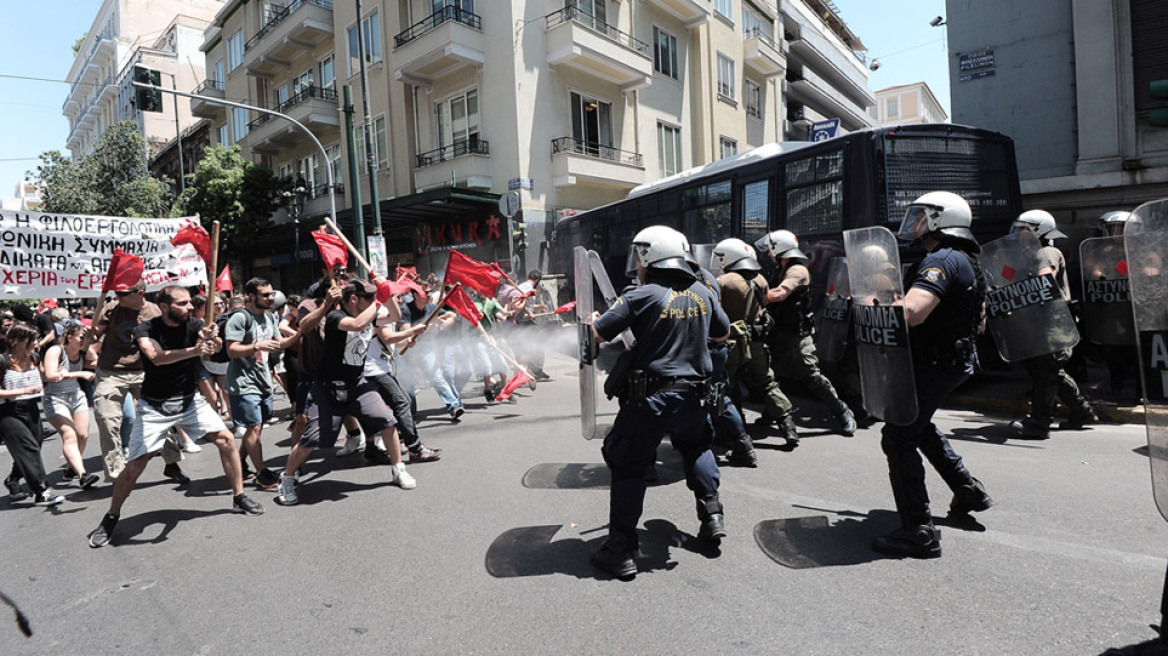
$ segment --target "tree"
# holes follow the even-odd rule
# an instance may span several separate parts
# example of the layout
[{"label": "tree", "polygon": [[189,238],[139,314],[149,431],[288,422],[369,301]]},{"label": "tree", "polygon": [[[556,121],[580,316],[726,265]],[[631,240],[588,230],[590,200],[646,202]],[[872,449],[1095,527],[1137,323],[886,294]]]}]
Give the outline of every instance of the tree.
[{"label": "tree", "polygon": [[169,216],[173,198],[168,180],[161,180],[151,177],[146,160],[146,144],[135,121],[123,121],[113,126],[101,135],[93,151],[74,162],[58,151],[43,153],[40,157],[42,164],[38,168],[38,177],[44,183],[42,212],[113,216],[142,217]]},{"label": "tree", "polygon": [[251,256],[272,224],[271,215],[280,207],[281,193],[280,182],[271,170],[244,159],[237,144],[227,147],[217,145],[204,149],[204,155],[178,204],[182,215],[198,214],[208,231],[213,220],[220,221],[220,251],[224,260],[241,265],[244,271],[250,270]]}]

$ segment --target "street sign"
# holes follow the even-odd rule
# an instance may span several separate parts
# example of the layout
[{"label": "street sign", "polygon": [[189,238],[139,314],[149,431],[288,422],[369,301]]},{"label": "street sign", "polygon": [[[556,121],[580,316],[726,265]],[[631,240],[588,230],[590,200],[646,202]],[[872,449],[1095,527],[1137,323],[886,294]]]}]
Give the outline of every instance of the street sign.
[{"label": "street sign", "polygon": [[508,190],[515,190],[524,189],[529,190],[533,189],[534,183],[533,179],[525,178],[517,178],[508,180]]},{"label": "street sign", "polygon": [[518,194],[514,192],[508,192],[500,197],[498,203],[499,211],[508,219],[512,218],[520,209],[520,202]]},{"label": "street sign", "polygon": [[819,121],[812,124],[811,131],[811,141],[823,141],[835,137],[840,123],[840,119],[836,118],[823,121]]}]

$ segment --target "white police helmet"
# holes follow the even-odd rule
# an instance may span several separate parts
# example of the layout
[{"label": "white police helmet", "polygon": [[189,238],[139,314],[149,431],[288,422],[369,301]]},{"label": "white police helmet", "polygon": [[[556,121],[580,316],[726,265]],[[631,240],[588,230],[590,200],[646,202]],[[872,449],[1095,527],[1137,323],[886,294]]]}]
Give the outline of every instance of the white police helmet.
[{"label": "white police helmet", "polygon": [[1012,224],[1010,232],[1014,233],[1024,229],[1029,229],[1044,239],[1051,240],[1067,237],[1058,229],[1054,218],[1050,213],[1043,210],[1028,210],[1020,215]]},{"label": "white police helmet", "polygon": [[667,226],[657,225],[642,229],[634,236],[631,246],[626,271],[630,277],[635,277],[637,264],[647,269],[676,270],[693,276],[694,272],[691,266],[692,256],[687,238],[680,232]]},{"label": "white police helmet", "polygon": [[906,241],[916,240],[930,233],[938,233],[966,241],[977,247],[977,242],[969,228],[972,221],[972,213],[968,202],[955,193],[943,191],[933,191],[920,196],[908,206],[897,237]]},{"label": "white police helmet", "polygon": [[755,246],[759,251],[768,250],[776,261],[785,258],[807,260],[808,256],[798,248],[798,237],[789,230],[777,230],[768,234],[756,242]]},{"label": "white police helmet", "polygon": [[729,238],[718,243],[715,247],[711,256],[709,266],[711,270],[721,270],[727,272],[757,272],[761,270],[755,250],[742,240],[735,238]]},{"label": "white police helmet", "polygon": [[1127,211],[1111,211],[1102,215],[1099,220],[1099,226],[1105,235],[1116,236],[1124,234],[1124,230],[1126,223],[1130,218],[1132,213]]}]

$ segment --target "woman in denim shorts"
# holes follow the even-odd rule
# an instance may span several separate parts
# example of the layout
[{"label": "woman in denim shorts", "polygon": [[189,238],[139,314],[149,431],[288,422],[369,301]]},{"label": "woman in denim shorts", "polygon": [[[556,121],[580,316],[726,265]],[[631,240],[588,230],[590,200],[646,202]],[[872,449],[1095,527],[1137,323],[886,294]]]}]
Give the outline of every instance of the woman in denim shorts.
[{"label": "woman in denim shorts", "polygon": [[49,347],[42,363],[42,377],[45,382],[43,402],[46,418],[62,437],[62,451],[72,473],[67,473],[67,478],[78,477],[82,488],[89,488],[100,480],[98,473],[86,473],[83,456],[87,440],[90,421],[90,414],[86,396],[80,385],[81,380],[93,380],[95,373],[84,369],[84,354],[85,327],[74,323],[66,328],[58,343]]}]

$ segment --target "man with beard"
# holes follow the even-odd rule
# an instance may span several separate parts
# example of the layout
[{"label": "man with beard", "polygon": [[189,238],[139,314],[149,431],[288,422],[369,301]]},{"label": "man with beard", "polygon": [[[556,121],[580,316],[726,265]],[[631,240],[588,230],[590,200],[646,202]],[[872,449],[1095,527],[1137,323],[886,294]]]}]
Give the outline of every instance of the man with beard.
[{"label": "man with beard", "polygon": [[285,348],[295,340],[294,336],[278,339],[277,319],[271,311],[274,304],[275,294],[270,283],[263,278],[251,278],[244,286],[245,310],[232,310],[232,315],[227,321],[223,337],[230,360],[227,373],[227,383],[232,419],[237,430],[243,429],[243,453],[250,456],[256,472],[255,483],[259,489],[274,489],[279,483],[278,475],[266,468],[262,455],[261,432],[264,425],[272,416],[274,389],[269,360],[270,355]]},{"label": "man with beard", "polygon": [[90,547],[98,548],[108,543],[121,513],[122,506],[150,459],[162,449],[171,428],[180,427],[192,435],[201,435],[218,448],[223,468],[234,494],[233,510],[256,516],[264,512],[262,506],[244,494],[238,453],[232,433],[228,431],[222,419],[197,390],[199,376],[198,359],[215,351],[221,346],[214,325],[206,326],[203,321],[191,317],[191,302],[189,292],[180,286],[169,286],[158,292],[157,301],[161,315],[137,326],[132,333],[144,357],[142,361],[144,369],[143,393],[126,447],[126,466],[115,481],[109,510],[98,527],[88,535]]}]

